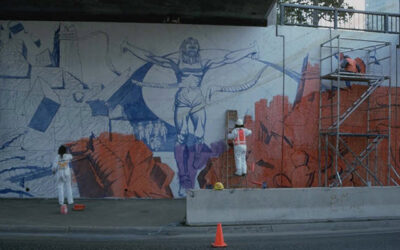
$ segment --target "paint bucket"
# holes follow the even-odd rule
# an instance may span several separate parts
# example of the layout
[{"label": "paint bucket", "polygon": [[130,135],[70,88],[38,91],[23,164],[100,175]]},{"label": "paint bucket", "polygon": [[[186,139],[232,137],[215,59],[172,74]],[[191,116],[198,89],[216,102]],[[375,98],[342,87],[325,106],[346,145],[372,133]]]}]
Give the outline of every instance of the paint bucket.
[{"label": "paint bucket", "polygon": [[68,208],[66,204],[62,204],[64,205],[61,205],[60,209],[60,213],[63,214],[67,214],[68,212]]},{"label": "paint bucket", "polygon": [[85,205],[83,204],[76,204],[73,206],[73,210],[76,211],[83,211],[85,209]]}]

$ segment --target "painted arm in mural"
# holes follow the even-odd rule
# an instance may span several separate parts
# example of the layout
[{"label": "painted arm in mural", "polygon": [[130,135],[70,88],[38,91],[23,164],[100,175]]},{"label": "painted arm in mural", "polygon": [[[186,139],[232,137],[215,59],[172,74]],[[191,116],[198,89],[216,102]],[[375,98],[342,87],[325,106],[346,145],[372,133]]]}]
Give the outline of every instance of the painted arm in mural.
[{"label": "painted arm in mural", "polygon": [[123,53],[128,52],[129,52],[136,57],[146,62],[152,63],[158,65],[162,67],[175,69],[176,67],[177,69],[177,65],[172,59],[159,56],[155,55],[151,52],[137,47],[131,44],[127,41],[123,41],[121,45],[121,49]]},{"label": "painted arm in mural", "polygon": [[160,88],[175,88],[179,87],[179,84],[177,82],[173,83],[164,83],[148,82],[133,80],[131,80],[132,83],[139,86],[143,87]]},{"label": "painted arm in mural", "polygon": [[261,76],[265,70],[268,66],[269,65],[264,65],[261,69],[252,79],[244,83],[239,85],[229,86],[217,86],[219,85],[209,87],[207,90],[207,100],[210,101],[212,96],[215,92],[239,92],[244,91],[251,88],[252,87],[256,84],[257,84]]},{"label": "painted arm in mural", "polygon": [[211,59],[208,60],[205,67],[209,69],[213,68],[217,68],[223,66],[227,64],[232,64],[237,62],[247,57],[251,57],[253,59],[257,59],[258,57],[258,47],[256,42],[254,42],[247,48],[238,50],[230,52],[226,54],[222,57]]}]

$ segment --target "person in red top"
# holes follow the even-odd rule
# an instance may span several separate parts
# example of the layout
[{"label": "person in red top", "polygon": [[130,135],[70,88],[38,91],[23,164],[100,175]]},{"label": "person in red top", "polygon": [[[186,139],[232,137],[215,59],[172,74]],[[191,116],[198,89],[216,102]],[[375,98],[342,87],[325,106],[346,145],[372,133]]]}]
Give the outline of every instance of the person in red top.
[{"label": "person in red top", "polygon": [[247,149],[246,142],[246,136],[247,136],[251,135],[252,131],[248,129],[244,128],[243,121],[242,119],[238,119],[236,122],[235,127],[232,131],[232,132],[228,134],[228,139],[233,139],[234,146],[234,150],[236,169],[235,175],[240,176],[245,175],[247,174],[246,153]]}]

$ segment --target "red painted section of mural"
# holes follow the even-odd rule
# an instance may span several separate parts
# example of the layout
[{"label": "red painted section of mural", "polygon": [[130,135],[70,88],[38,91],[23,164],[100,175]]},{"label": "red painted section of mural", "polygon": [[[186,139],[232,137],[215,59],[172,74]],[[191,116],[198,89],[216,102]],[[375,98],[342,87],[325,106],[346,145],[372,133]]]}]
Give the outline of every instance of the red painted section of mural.
[{"label": "red painted section of mural", "polygon": [[[318,126],[319,110],[319,66],[308,65],[299,86],[295,104],[290,104],[287,97],[275,96],[269,104],[265,98],[255,103],[255,116],[254,120],[250,117],[245,117],[245,127],[250,129],[254,132],[248,139],[247,163],[248,167],[247,187],[261,187],[262,183],[266,182],[268,187],[313,187],[318,186],[319,171],[318,156],[318,146],[319,130]],[[229,179],[229,186],[246,186],[242,179],[233,175],[234,167],[230,168],[227,174],[227,162],[234,164],[232,147],[219,157],[210,159],[205,169],[200,173],[198,180],[202,188],[212,185],[219,180],[225,184]],[[387,121],[380,119],[387,115],[388,93],[388,87],[379,87],[370,98],[370,125],[369,132],[384,133],[385,123],[387,129]],[[399,115],[395,88],[392,88],[392,134],[391,138],[392,164],[398,172],[400,168],[398,143],[399,137],[399,123],[397,119]],[[367,115],[366,109],[367,102],[364,102],[341,126],[341,131],[356,133],[366,133]],[[366,86],[354,85],[349,88],[341,89],[341,115],[366,90]],[[378,148],[378,173],[379,179],[385,186],[387,177],[387,139],[384,139]],[[363,137],[343,138],[357,155],[367,146],[367,140]],[[322,92],[322,105],[334,103],[337,90]],[[343,186],[357,186],[364,185],[354,173],[343,181]],[[332,182],[335,176],[333,171],[332,156],[328,154],[327,169],[328,184]],[[337,111],[326,106],[323,110],[322,116],[329,116]],[[339,172],[346,170],[343,160],[338,159]],[[325,171],[325,165],[322,163],[321,176],[321,184],[324,185]],[[358,166],[357,173],[362,176],[366,177],[366,171]],[[340,149],[346,159],[351,159],[351,153]],[[332,124],[331,118],[323,121],[324,127]],[[392,171],[392,178],[399,180]],[[322,155],[322,162],[325,163],[325,155]],[[372,185],[378,184],[372,179]],[[284,107],[284,115],[281,114]]]},{"label": "red painted section of mural", "polygon": [[172,198],[173,196],[169,186],[173,178],[174,174],[173,170],[167,165],[162,163],[160,159],[153,156],[151,151],[143,142],[138,140],[132,135],[123,135],[115,133],[103,133],[98,137],[85,138],[69,144],[70,150],[74,157],[73,166],[74,173],[79,187],[81,197],[140,197],[163,198]]}]

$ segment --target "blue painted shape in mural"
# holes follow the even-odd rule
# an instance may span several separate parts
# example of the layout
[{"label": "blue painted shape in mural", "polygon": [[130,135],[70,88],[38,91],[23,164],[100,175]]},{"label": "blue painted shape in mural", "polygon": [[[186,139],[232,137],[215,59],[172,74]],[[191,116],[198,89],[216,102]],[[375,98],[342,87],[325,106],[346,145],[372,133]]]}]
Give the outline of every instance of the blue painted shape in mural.
[{"label": "blue painted shape in mural", "polygon": [[25,156],[14,156],[16,157],[12,157],[0,160],[0,162],[3,162],[15,159],[24,160],[25,158]]},{"label": "blue painted shape in mural", "polygon": [[107,107],[105,102],[100,100],[95,100],[93,101],[87,101],[87,102],[91,109],[92,115],[93,116],[108,116],[109,112],[109,111],[108,107]]},{"label": "blue painted shape in mural", "polygon": [[11,188],[6,188],[4,189],[0,189],[0,194],[2,194],[13,193],[21,195],[25,195],[29,197],[34,197],[33,195],[23,191],[10,189]]},{"label": "blue painted shape in mural", "polygon": [[[79,78],[72,74],[72,73],[65,71],[64,74],[65,74],[64,77],[67,76],[72,78],[78,82],[82,87],[84,89],[89,89],[89,87],[86,83],[82,82]],[[63,82],[63,86],[64,84],[63,88],[65,88],[65,82]]]},{"label": "blue painted shape in mural", "polygon": [[17,170],[21,170],[25,169],[30,170],[37,170],[42,168],[37,166],[33,166],[27,165],[29,166],[11,167],[13,168],[4,169],[0,171],[0,175],[5,173],[8,172]]},{"label": "blue painted shape in mural", "polygon": [[22,54],[22,55],[26,60],[27,58],[27,52],[28,54],[27,48],[25,44],[26,43],[23,43]]},{"label": "blue painted shape in mural", "polygon": [[0,146],[0,150],[2,150],[8,147],[16,140],[20,137],[24,135],[25,134],[27,133],[25,132],[23,133],[22,133],[12,138],[4,143]]},{"label": "blue painted shape in mural", "polygon": [[25,173],[13,176],[7,179],[8,180],[13,183],[19,183],[23,182],[30,181],[52,175],[52,172],[51,167],[43,168],[38,167],[32,171]]},{"label": "blue painted shape in mural", "polygon": [[51,54],[52,58],[52,66],[55,67],[59,67],[60,49],[60,38],[59,40],[60,34],[60,25],[57,30],[55,32],[53,42],[53,50]]},{"label": "blue painted shape in mural", "polygon": [[45,132],[46,131],[57,112],[60,106],[60,104],[55,102],[52,100],[46,97],[44,97],[41,102],[31,120],[28,126],[29,127],[36,130],[43,132]]},{"label": "blue painted shape in mural", "polygon": [[308,63],[308,59],[309,55],[307,54],[305,58],[304,56],[301,72],[301,79],[299,79],[297,88],[296,95],[295,99],[293,103],[292,110],[296,107],[296,106],[301,100],[303,96],[305,85],[305,74],[307,67]]},{"label": "blue painted shape in mural", "polygon": [[19,184],[21,187],[25,187],[25,178],[21,178],[19,182]]},{"label": "blue painted shape in mural", "polygon": [[[301,74],[299,74],[299,73],[289,69],[285,69],[285,74],[287,75],[294,80],[298,82],[301,78]],[[258,59],[255,61],[258,61],[266,65],[270,66],[275,69],[281,72],[283,72],[283,67],[273,63],[266,61]]]},{"label": "blue painted shape in mural", "polygon": [[[153,65],[152,63],[146,63],[134,72],[132,75],[107,101],[108,106],[112,109],[118,105],[122,106],[127,119],[130,123],[132,127],[137,128],[139,123],[148,123],[156,121],[160,119],[149,109],[144,100],[143,96],[142,87],[132,84],[131,80],[142,81]],[[141,136],[137,133],[135,133],[136,138],[141,140],[154,151],[166,151],[170,152],[173,151],[176,135],[175,128],[167,123],[163,123],[166,129],[166,138],[157,149],[154,149],[150,140],[145,140],[145,135]]]},{"label": "blue painted shape in mural", "polygon": [[18,22],[13,25],[9,25],[9,30],[12,34],[16,34],[24,30],[24,27],[22,23]]},{"label": "blue painted shape in mural", "polygon": [[118,105],[122,106],[127,117],[131,124],[142,121],[157,120],[158,118],[147,106],[144,101],[141,87],[136,85],[132,84],[131,80],[142,81],[150,69],[154,65],[151,63],[147,63],[134,72],[132,76],[111,96],[107,102],[112,109]]}]

